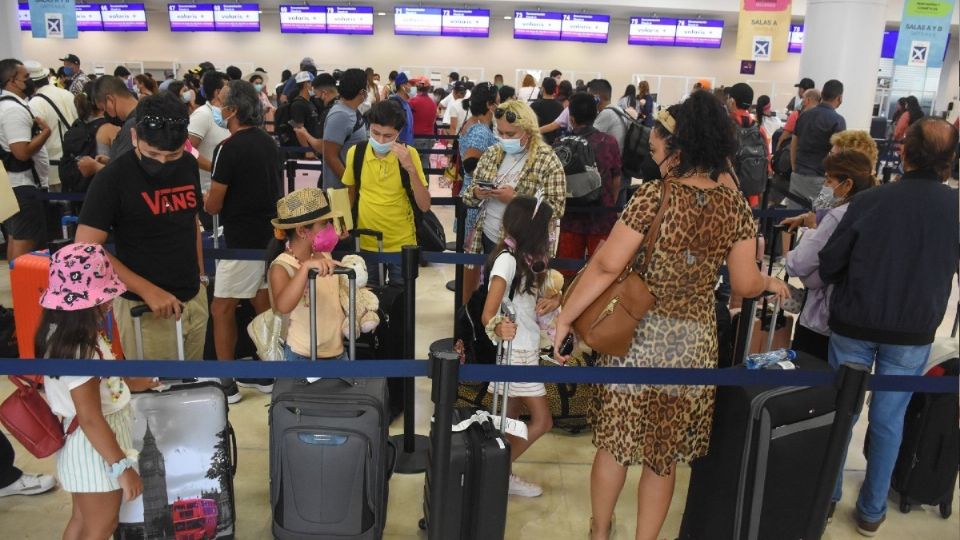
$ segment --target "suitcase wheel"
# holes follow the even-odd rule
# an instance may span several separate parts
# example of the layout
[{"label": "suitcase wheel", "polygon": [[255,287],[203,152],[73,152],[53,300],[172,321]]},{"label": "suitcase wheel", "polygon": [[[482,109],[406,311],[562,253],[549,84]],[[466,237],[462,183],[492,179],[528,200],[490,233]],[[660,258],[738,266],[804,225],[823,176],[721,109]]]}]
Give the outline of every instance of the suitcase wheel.
[{"label": "suitcase wheel", "polygon": [[908,502],[907,501],[905,497],[901,500],[899,507],[899,510],[903,513],[910,513],[912,508],[910,503]]},{"label": "suitcase wheel", "polygon": [[939,506],[940,514],[943,519],[948,519],[952,514],[952,505],[948,502],[942,502]]},{"label": "suitcase wheel", "polygon": [[418,523],[418,527],[422,530],[427,530],[427,524],[425,518],[421,518]]}]

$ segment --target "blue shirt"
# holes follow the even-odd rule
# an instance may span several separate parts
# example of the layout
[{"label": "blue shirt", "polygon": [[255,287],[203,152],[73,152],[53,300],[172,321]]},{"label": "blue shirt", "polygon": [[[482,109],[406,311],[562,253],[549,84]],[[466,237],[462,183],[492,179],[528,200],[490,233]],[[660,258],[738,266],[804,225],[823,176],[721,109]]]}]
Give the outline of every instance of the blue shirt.
[{"label": "blue shirt", "polygon": [[414,140],[413,122],[414,122],[412,109],[406,101],[396,94],[392,94],[389,98],[400,103],[406,115],[406,124],[399,134],[398,141],[408,145],[412,145]]}]

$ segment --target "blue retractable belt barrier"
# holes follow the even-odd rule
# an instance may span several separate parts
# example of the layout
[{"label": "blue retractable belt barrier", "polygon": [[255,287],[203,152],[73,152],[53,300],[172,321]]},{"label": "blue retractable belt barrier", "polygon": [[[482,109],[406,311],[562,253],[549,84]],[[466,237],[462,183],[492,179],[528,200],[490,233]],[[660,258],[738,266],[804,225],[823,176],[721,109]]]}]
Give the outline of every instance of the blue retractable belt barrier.
[{"label": "blue retractable belt barrier", "polygon": [[[75,376],[80,375],[101,376],[189,377],[275,378],[294,377],[362,378],[367,377],[423,377],[429,375],[429,362],[419,360],[335,361],[312,362],[204,361],[189,362],[154,360],[105,362],[100,360],[0,359],[0,373],[11,375],[45,374]],[[529,366],[463,365],[460,370],[460,380],[594,384],[706,385],[727,386],[821,386],[835,384],[835,373],[820,371],[666,368],[640,368]],[[872,376],[870,390],[940,393],[958,393],[958,377],[890,376]]]}]

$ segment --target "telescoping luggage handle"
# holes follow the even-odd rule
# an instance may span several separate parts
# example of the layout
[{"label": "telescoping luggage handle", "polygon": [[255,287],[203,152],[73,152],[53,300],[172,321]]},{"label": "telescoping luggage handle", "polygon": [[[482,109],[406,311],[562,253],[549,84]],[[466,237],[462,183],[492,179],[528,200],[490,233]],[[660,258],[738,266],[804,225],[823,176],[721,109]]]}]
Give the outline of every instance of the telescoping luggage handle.
[{"label": "telescoping luggage handle", "polygon": [[[349,300],[347,317],[348,321],[349,355],[349,360],[355,360],[356,346],[356,309],[357,277],[354,268],[338,267],[334,269],[334,275],[344,275],[348,278],[349,288],[348,292]],[[309,311],[310,337],[310,354],[312,362],[317,360],[317,336],[316,332],[317,316],[316,309],[317,295],[316,280],[320,271],[312,267],[308,273],[309,294],[311,299],[311,303]]]},{"label": "telescoping luggage handle", "polygon": [[[747,358],[750,354],[750,345],[752,341],[753,334],[756,317],[757,302],[754,300],[750,300],[749,318],[746,313],[741,315],[741,320],[747,320],[744,353],[741,361],[745,363]],[[773,313],[771,317],[770,328],[767,334],[763,352],[769,352],[772,347],[781,301],[778,296],[773,305]],[[762,326],[762,317],[761,320],[761,328]]]},{"label": "telescoping luggage handle", "polygon": [[[507,421],[507,411],[510,383],[511,382],[507,381],[502,383],[498,382],[494,382],[494,392],[491,410],[491,415],[495,417],[497,415],[500,392],[500,385],[503,384],[503,399],[500,409],[500,429],[502,433],[506,433]],[[513,304],[510,300],[504,299],[501,305],[501,311],[505,319],[515,322],[517,318],[515,308]],[[512,353],[512,340],[504,342],[503,349],[503,354],[500,354],[499,365],[510,365]]]},{"label": "telescoping luggage handle", "polygon": [[[356,228],[351,231],[351,236],[355,237],[355,249],[358,253],[360,250],[360,236],[371,236],[376,239],[378,248],[378,253],[382,254],[384,251],[383,236],[383,232],[370,229],[364,229]],[[386,285],[385,267],[383,262],[378,262],[379,282],[382,285]]]},{"label": "telescoping luggage handle", "polygon": [[[130,313],[134,321],[136,346],[137,354],[138,359],[144,359],[143,337],[142,332],[141,318],[144,314],[153,312],[148,305],[144,304],[131,308]],[[182,317],[175,319],[178,360],[185,361],[184,340]]]}]

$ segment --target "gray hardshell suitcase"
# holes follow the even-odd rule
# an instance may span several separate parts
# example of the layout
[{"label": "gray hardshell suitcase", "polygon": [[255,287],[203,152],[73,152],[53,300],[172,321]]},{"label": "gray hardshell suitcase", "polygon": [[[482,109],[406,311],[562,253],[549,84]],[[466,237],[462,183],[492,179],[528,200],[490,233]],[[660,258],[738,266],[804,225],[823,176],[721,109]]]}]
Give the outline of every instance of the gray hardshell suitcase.
[{"label": "gray hardshell suitcase", "polygon": [[[274,537],[280,540],[336,539],[341,540],[377,540],[382,538],[386,519],[389,477],[392,470],[395,454],[388,442],[389,411],[386,378],[369,378],[353,380],[325,378],[309,384],[305,379],[276,379],[270,409],[270,490]],[[337,269],[350,277],[351,305],[348,316],[353,330],[356,283],[352,269]],[[310,273],[311,298],[315,298],[315,273]],[[355,351],[355,335],[350,335],[351,360]],[[315,331],[311,337],[313,356],[315,356]]]}]

